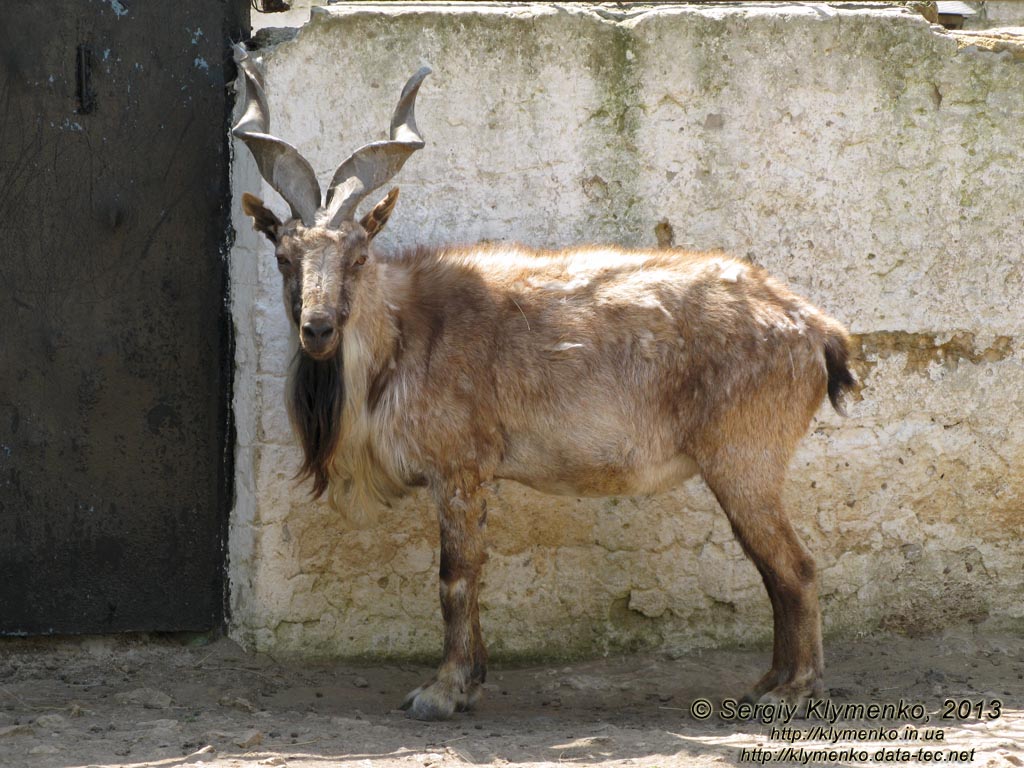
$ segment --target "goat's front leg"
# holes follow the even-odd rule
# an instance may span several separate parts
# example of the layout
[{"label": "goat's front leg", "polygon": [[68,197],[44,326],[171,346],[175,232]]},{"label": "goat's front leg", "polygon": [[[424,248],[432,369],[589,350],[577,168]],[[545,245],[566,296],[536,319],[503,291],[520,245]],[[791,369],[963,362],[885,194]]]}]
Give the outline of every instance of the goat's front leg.
[{"label": "goat's front leg", "polygon": [[437,490],[441,541],[439,593],[445,628],[442,664],[433,679],[410,693],[402,706],[414,718],[424,720],[446,719],[456,712],[470,709],[479,698],[486,673],[487,655],[480,630],[478,605],[479,583],[483,564],[486,559],[484,532],[486,521],[486,503],[478,483],[456,483]]}]

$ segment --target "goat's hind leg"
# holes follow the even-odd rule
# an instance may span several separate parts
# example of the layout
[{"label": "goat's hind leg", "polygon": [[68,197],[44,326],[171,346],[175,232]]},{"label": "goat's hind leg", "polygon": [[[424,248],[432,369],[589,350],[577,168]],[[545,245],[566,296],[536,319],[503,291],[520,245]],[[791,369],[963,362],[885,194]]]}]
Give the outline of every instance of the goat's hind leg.
[{"label": "goat's hind leg", "polygon": [[482,491],[476,483],[461,483],[437,490],[441,534],[440,597],[445,628],[443,659],[437,674],[427,683],[411,692],[402,704],[412,718],[424,720],[446,720],[455,712],[471,709],[479,699],[486,674],[487,655],[480,630],[478,600],[480,576],[485,559],[484,530],[486,519],[486,507]]},{"label": "goat's hind leg", "polygon": [[732,461],[737,457],[734,452],[728,460],[705,471],[705,478],[721,504],[741,545],[761,574],[773,607],[774,633],[772,667],[744,697],[748,701],[775,702],[782,700],[798,705],[808,698],[820,698],[824,693],[824,666],[815,564],[785,515],[780,498],[783,469],[765,472],[765,465],[742,467]]}]

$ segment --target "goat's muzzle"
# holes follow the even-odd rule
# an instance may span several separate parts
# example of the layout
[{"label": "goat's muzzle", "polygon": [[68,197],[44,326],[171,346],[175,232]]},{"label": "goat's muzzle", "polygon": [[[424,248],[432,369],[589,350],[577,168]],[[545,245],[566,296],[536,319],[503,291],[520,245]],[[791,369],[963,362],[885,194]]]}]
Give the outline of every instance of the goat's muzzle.
[{"label": "goat's muzzle", "polygon": [[302,312],[300,330],[300,343],[305,353],[316,360],[324,360],[330,357],[336,352],[340,337],[340,330],[332,313],[322,310],[310,310]]}]

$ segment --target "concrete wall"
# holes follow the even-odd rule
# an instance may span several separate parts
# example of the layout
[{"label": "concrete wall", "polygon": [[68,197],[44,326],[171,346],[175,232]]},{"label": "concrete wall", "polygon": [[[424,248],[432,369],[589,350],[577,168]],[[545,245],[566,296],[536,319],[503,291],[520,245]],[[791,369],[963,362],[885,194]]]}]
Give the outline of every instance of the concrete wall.
[{"label": "concrete wall", "polygon": [[992,27],[1001,26],[1024,26],[1024,5],[1017,0],[989,0],[981,5],[980,10],[987,24]]},{"label": "concrete wall", "polygon": [[[820,563],[825,632],[835,638],[883,628],[915,634],[973,622],[1024,624],[1024,400],[1023,217],[1024,59],[1011,39],[998,54],[967,46],[908,11],[811,6],[669,7],[617,14],[573,7],[401,6],[385,10],[362,4],[319,11],[295,38],[264,52],[274,132],[300,146],[325,186],[338,162],[360,143],[383,137],[401,84],[422,63],[434,68],[420,94],[417,115],[427,143],[398,176],[403,195],[380,245],[494,239],[553,245],[595,241],[653,246],[660,236],[696,249],[720,248],[763,265],[843,321],[857,334],[857,368],[865,384],[846,421],[823,408],[793,463],[786,498],[793,520]],[[437,654],[442,636],[436,589],[438,535],[433,511],[423,495],[383,512],[376,527],[358,530],[289,482],[298,458],[282,404],[290,341],[271,249],[253,233],[236,205],[237,241],[232,260],[237,335],[238,495],[231,526],[232,635],[250,646],[286,654]],[[527,655],[585,654],[642,647],[680,648],[767,640],[771,613],[762,586],[705,486],[695,479],[679,491],[651,498],[548,498],[509,483],[498,486],[490,506],[491,552],[482,598],[484,628],[494,652]],[[236,146],[236,195],[262,187],[249,154]],[[264,185],[262,193],[282,213],[286,206]]]}]

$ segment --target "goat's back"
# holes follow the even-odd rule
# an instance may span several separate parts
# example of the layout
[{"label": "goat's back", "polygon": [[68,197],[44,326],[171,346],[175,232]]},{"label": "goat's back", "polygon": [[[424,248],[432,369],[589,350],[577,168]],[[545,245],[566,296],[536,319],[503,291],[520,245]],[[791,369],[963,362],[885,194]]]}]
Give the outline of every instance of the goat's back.
[{"label": "goat's back", "polygon": [[[542,252],[518,246],[486,246],[407,251],[387,261],[396,289],[407,380],[403,391],[423,399],[410,412],[430,411],[431,444],[474,446],[471,451],[498,456],[496,473],[546,490],[594,494],[652,492],[672,485],[695,470],[691,460],[717,419],[738,406],[783,411],[764,415],[769,422],[792,411],[800,425],[783,431],[802,434],[826,390],[825,341],[842,327],[759,268],[717,253],[701,254],[677,250],[646,251],[591,247]],[[761,394],[767,386],[773,392],[769,403]]]}]

